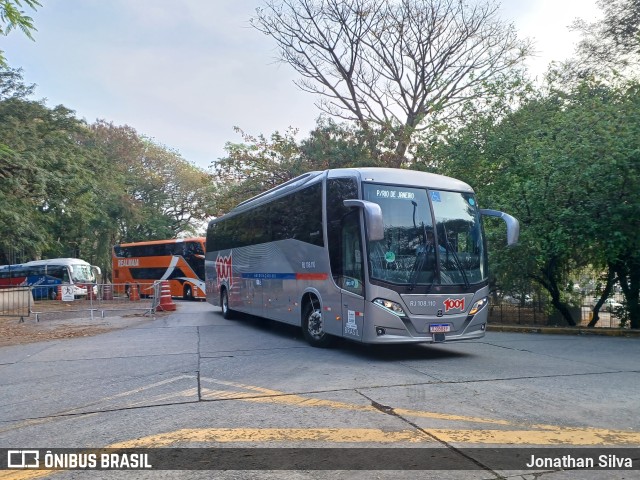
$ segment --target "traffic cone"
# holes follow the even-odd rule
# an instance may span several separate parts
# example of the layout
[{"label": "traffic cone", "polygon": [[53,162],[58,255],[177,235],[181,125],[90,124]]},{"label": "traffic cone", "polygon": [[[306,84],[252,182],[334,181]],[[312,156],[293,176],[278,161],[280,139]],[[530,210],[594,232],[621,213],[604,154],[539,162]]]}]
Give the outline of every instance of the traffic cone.
[{"label": "traffic cone", "polygon": [[58,300],[62,300],[62,286],[59,285],[57,288],[57,294],[55,299]]},{"label": "traffic cone", "polygon": [[139,301],[140,297],[137,285],[132,285],[130,286],[129,299],[131,301]]},{"label": "traffic cone", "polygon": [[161,286],[160,301],[157,310],[162,311],[175,311],[177,307],[175,303],[172,299],[170,287],[169,282],[165,280],[161,282]]}]

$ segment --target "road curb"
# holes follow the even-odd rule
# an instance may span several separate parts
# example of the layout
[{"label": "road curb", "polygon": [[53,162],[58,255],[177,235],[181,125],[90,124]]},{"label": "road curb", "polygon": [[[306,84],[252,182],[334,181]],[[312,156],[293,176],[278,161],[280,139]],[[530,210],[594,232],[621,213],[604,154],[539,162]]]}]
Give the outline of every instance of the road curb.
[{"label": "road curb", "polygon": [[634,330],[615,328],[599,328],[577,327],[561,327],[539,326],[505,325],[488,324],[487,331],[503,332],[526,333],[551,334],[572,335],[591,335],[610,336],[633,337],[640,337],[640,330]]}]

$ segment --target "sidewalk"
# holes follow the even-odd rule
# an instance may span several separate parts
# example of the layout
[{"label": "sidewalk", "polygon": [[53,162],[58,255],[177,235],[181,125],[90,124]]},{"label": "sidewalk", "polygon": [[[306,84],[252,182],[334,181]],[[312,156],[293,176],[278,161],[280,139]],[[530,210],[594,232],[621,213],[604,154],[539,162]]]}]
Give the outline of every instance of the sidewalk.
[{"label": "sidewalk", "polygon": [[574,327],[559,327],[547,326],[525,325],[509,325],[493,324],[489,323],[487,327],[487,331],[503,332],[526,333],[554,334],[569,335],[594,335],[611,336],[634,337],[640,337],[640,330],[635,330],[616,328],[590,328],[582,326]]}]

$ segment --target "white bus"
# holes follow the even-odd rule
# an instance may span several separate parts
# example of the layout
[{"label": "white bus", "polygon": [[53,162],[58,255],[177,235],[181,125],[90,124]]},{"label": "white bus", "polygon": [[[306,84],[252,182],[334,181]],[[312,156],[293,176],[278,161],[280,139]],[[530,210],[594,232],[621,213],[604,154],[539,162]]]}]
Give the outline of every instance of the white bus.
[{"label": "white bus", "polygon": [[486,246],[480,215],[500,217],[507,223],[507,243],[516,244],[519,232],[518,220],[502,212],[479,209],[472,188],[464,182],[448,177],[417,171],[380,168],[353,168],[307,173],[240,204],[227,214],[210,221],[207,233],[205,266],[207,301],[222,308],[223,317],[228,318],[235,312],[242,312],[302,327],[305,338],[312,346],[327,346],[335,336],[366,343],[440,342],[482,338],[485,334],[489,290]]},{"label": "white bus", "polygon": [[58,287],[62,285],[68,285],[73,287],[74,297],[82,297],[87,296],[88,288],[92,288],[95,294],[97,290],[97,278],[101,273],[100,268],[92,265],[83,260],[75,258],[55,258],[57,259],[37,260],[20,264],[0,266],[0,288],[14,286],[28,286],[32,288],[33,295],[36,300],[46,298],[60,300]]}]

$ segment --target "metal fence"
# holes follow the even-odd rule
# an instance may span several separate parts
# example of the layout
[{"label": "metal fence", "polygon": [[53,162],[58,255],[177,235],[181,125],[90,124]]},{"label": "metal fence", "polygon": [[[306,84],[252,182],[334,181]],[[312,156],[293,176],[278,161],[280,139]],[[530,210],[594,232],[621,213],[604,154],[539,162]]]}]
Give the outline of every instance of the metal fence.
[{"label": "metal fence", "polygon": [[95,284],[86,286],[87,295],[74,295],[74,289],[65,284],[56,286],[52,293],[48,295],[34,294],[34,290],[43,287],[10,287],[0,289],[0,316],[20,317],[20,321],[29,316],[34,315],[37,322],[43,319],[53,319],[87,317],[93,319],[98,315],[103,319],[106,315],[118,312],[135,312],[153,316],[160,302],[161,292],[161,282],[156,282],[152,285],[141,286],[129,284]]},{"label": "metal fence", "polygon": [[20,317],[20,321],[24,321],[24,318],[30,315],[33,302],[33,296],[29,287],[13,287],[0,290],[0,316]]},{"label": "metal fence", "polygon": [[[512,302],[501,299],[497,301],[491,300],[489,314],[489,322],[495,324],[531,326],[567,326],[568,322],[558,311],[554,309],[550,301],[545,299],[536,301],[527,300],[522,302]],[[614,295],[599,311],[599,319],[595,327],[600,328],[621,328],[622,315],[621,317],[622,300],[619,295]],[[568,307],[572,317],[577,326],[588,326],[593,317],[593,311],[596,301],[594,297],[584,296],[580,307]]]},{"label": "metal fence", "polygon": [[[138,312],[148,315],[153,315],[160,304],[161,290],[161,282],[157,282],[152,285],[112,284],[94,284],[87,289],[87,294],[79,297],[64,295],[65,285],[56,286],[55,295],[33,295],[34,289],[43,287],[10,287],[0,289],[0,317],[18,317],[21,321],[34,314],[36,322],[46,318],[56,319],[88,316],[92,319],[98,314],[101,318],[116,312]],[[531,326],[566,326],[567,322],[551,305],[548,300],[517,302],[494,299],[489,306],[489,322],[495,324]],[[615,296],[599,311],[599,320],[596,327],[605,328],[620,328],[620,318],[619,314],[622,299]],[[595,297],[584,297],[582,307],[570,307],[572,318],[577,325],[587,326],[591,320]]]}]

